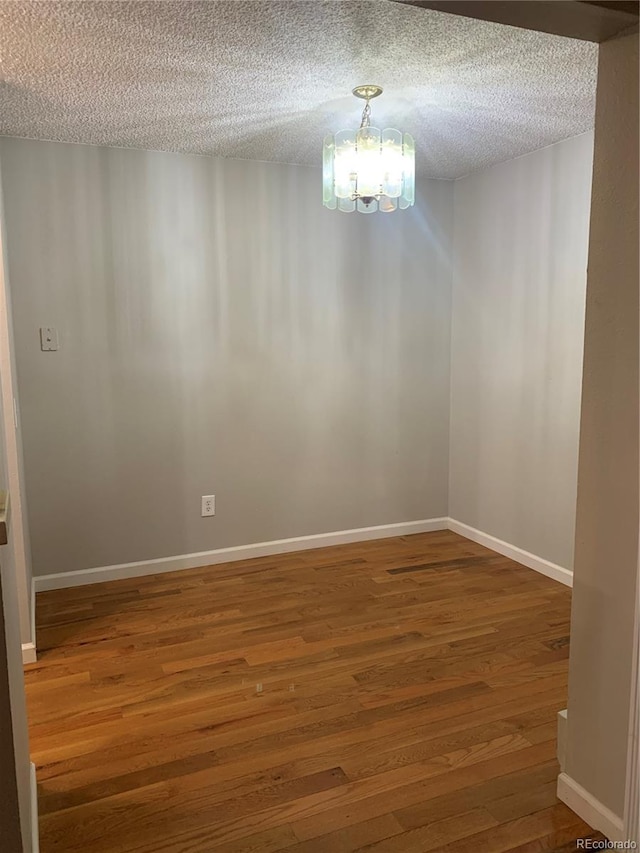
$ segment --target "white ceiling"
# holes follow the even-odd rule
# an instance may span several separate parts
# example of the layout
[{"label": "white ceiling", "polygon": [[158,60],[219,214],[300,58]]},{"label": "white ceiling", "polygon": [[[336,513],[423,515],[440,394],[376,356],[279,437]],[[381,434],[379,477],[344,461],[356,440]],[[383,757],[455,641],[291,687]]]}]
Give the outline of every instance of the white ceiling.
[{"label": "white ceiling", "polygon": [[345,127],[358,127],[362,104],[349,94],[355,85],[375,82],[386,90],[372,105],[374,126],[395,126],[416,136],[418,169],[430,177],[453,178],[591,129],[593,122],[597,57],[595,44],[473,20],[382,0],[284,0],[193,2],[0,2],[0,134],[105,145],[212,154],[231,157],[320,165],[322,136]]}]

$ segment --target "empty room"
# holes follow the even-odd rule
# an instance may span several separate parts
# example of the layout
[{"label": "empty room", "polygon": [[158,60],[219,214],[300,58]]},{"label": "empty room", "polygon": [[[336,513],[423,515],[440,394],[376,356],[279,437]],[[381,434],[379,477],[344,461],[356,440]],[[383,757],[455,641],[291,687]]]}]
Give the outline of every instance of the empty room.
[{"label": "empty room", "polygon": [[0,592],[0,850],[4,853],[531,853],[637,848],[640,843],[638,209],[638,2],[430,2],[426,0],[49,0],[0,1]]}]

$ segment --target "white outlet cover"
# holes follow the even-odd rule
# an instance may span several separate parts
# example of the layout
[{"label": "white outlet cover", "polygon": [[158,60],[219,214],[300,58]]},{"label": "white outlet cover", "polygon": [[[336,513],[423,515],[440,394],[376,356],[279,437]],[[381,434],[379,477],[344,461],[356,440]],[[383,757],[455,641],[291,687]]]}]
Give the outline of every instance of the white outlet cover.
[{"label": "white outlet cover", "polygon": [[201,513],[202,517],[209,517],[215,515],[215,495],[209,495],[207,496],[202,496]]}]

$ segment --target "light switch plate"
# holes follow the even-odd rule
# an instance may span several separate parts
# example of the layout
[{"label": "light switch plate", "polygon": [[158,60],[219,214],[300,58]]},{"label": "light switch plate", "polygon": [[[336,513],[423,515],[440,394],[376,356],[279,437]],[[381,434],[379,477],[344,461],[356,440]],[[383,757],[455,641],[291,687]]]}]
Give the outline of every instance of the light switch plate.
[{"label": "light switch plate", "polygon": [[57,351],[59,347],[58,338],[58,332],[56,328],[52,327],[40,327],[40,333],[41,351]]}]

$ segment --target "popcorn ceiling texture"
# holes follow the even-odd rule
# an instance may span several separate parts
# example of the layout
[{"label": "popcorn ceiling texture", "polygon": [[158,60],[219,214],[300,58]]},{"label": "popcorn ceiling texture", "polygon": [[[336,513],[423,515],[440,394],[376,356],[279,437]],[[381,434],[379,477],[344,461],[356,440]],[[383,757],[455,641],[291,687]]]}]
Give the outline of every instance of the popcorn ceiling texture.
[{"label": "popcorn ceiling texture", "polygon": [[0,134],[71,142],[208,154],[228,157],[320,165],[322,140],[325,133],[358,126],[362,104],[349,94],[355,85],[374,82],[386,90],[372,105],[374,126],[395,126],[416,136],[418,172],[431,177],[455,178],[482,167],[517,156],[593,128],[597,58],[597,45],[379,0],[305,0],[249,2],[26,2],[0,2]]}]

